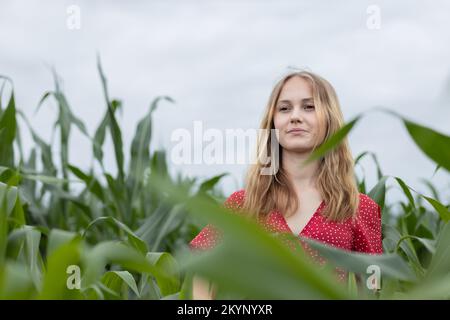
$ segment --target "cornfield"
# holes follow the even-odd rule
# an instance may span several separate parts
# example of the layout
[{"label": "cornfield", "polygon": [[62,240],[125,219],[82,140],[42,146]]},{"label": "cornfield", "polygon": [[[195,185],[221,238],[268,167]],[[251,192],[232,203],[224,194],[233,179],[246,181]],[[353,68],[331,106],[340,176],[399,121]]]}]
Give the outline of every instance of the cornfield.
[{"label": "cornfield", "polygon": [[[192,299],[192,276],[194,272],[215,281],[220,289],[217,298],[260,299],[450,299],[450,221],[449,199],[442,199],[443,190],[436,190],[431,181],[425,179],[430,195],[418,193],[400,177],[384,175],[375,155],[370,150],[355,157],[355,167],[367,156],[376,163],[378,183],[368,187],[364,176],[356,177],[360,192],[367,194],[382,207],[384,255],[376,256],[346,252],[308,240],[330,263],[319,269],[300,251],[294,252],[285,246],[278,235],[267,234],[256,223],[229,213],[222,205],[225,198],[217,183],[226,173],[202,181],[169,174],[165,150],[151,150],[152,115],[161,101],[174,102],[169,96],[156,97],[151,103],[147,114],[137,125],[129,154],[129,167],[125,169],[125,156],[121,131],[116,114],[122,106],[119,100],[110,99],[105,74],[97,63],[105,101],[105,113],[93,136],[88,133],[82,120],[76,117],[60,85],[58,76],[54,72],[55,88],[45,93],[38,104],[39,109],[51,98],[58,105],[58,117],[53,129],[59,131],[59,155],[53,152],[55,146],[43,140],[32,127],[26,115],[15,106],[13,82],[7,77],[1,76],[0,106],[0,299]],[[436,164],[436,170],[450,171],[450,138],[384,108],[382,111],[399,120],[420,151]],[[75,127],[91,141],[93,157],[102,170],[99,174],[93,169],[84,171],[69,161],[69,136]],[[213,222],[225,232],[223,243],[215,249],[201,254],[191,254],[187,245],[207,222]],[[360,114],[314,152],[313,157],[321,156],[338,144],[366,114]],[[113,140],[117,173],[107,172],[104,165],[103,145],[107,134]],[[377,266],[381,272],[381,287],[377,290],[366,288],[367,266]],[[35,142],[25,159],[20,136],[19,118],[23,121]],[[345,284],[336,282],[331,270],[337,266],[345,268],[350,274]],[[405,199],[389,204],[384,200],[393,187],[400,189]],[[7,103],[1,100],[2,96],[8,96]],[[75,191],[74,185],[81,186],[81,190]],[[388,187],[388,180],[396,185]]]}]

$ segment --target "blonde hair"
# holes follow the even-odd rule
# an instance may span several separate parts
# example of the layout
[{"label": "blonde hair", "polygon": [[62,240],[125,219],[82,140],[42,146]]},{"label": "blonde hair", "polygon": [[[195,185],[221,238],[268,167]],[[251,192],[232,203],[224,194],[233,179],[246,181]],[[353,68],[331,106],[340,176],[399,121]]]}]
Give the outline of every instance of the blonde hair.
[{"label": "blonde hair", "polygon": [[[312,88],[313,98],[319,125],[319,131],[312,152],[341,128],[344,122],[338,99],[335,90],[327,80],[311,72],[305,71],[296,71],[286,75],[277,82],[271,93],[260,127],[265,132],[271,132],[257,139],[257,160],[255,164],[251,165],[247,173],[245,184],[245,198],[241,209],[260,219],[266,217],[272,210],[279,210],[284,216],[290,216],[297,211],[299,204],[296,193],[284,169],[280,167],[274,174],[262,175],[260,171],[272,165],[271,161],[281,161],[282,153],[278,144],[278,150],[271,150],[271,142],[274,126],[274,112],[279,96],[284,85],[290,78],[297,76],[307,80]],[[329,220],[334,221],[342,221],[348,218],[354,218],[359,204],[359,193],[354,174],[354,162],[346,137],[339,145],[318,160],[319,164],[316,177],[316,185],[326,205],[321,214]],[[262,164],[259,157],[260,154],[271,155],[269,163]],[[319,137],[323,137],[322,141],[318,141]]]}]

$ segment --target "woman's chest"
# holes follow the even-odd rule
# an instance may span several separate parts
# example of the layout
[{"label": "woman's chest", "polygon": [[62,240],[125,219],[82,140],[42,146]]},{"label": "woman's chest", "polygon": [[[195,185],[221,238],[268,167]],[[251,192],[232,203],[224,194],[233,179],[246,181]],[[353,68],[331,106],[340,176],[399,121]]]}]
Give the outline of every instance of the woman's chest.
[{"label": "woman's chest", "polygon": [[315,214],[303,228],[299,234],[294,233],[289,226],[281,213],[275,211],[268,216],[264,224],[265,228],[270,232],[291,233],[295,235],[312,239],[337,247],[343,249],[351,250],[353,241],[353,229],[350,221],[339,222],[327,221],[324,217],[319,214]]}]

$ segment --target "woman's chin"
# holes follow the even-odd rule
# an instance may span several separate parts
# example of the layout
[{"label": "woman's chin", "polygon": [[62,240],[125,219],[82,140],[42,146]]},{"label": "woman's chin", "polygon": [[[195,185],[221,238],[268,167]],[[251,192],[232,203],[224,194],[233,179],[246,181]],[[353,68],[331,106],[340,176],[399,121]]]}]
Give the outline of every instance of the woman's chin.
[{"label": "woman's chin", "polygon": [[312,150],[312,146],[307,145],[303,144],[290,144],[284,148],[286,151],[294,153],[302,153],[300,154],[306,153],[310,153]]}]

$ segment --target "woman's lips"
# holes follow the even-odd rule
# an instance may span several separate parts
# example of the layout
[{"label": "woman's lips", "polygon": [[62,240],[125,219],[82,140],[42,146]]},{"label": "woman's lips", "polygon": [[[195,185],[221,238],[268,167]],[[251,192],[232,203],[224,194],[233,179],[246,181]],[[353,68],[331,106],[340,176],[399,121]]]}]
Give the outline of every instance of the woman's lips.
[{"label": "woman's lips", "polygon": [[297,135],[307,133],[307,131],[303,129],[292,129],[287,132],[290,134],[295,134]]}]

